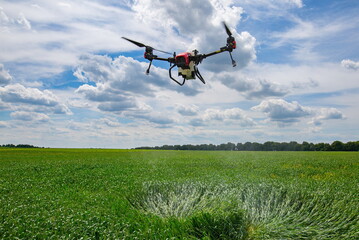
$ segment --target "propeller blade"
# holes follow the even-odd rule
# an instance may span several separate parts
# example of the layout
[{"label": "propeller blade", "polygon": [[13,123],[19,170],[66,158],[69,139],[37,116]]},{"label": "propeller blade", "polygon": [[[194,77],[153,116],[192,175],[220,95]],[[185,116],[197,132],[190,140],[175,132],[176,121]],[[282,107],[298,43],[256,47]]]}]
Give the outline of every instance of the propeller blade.
[{"label": "propeller blade", "polygon": [[121,37],[124,39],[140,47],[143,47],[158,51],[163,53],[172,55],[173,54],[162,50],[156,49],[150,46],[148,46],[142,43],[129,39],[125,37]]},{"label": "propeller blade", "polygon": [[225,22],[223,20],[223,24],[228,35],[231,36],[232,34]]},{"label": "propeller blade", "polygon": [[145,47],[147,46],[143,44],[133,40],[129,39],[125,37],[121,37],[124,39],[140,47]]}]

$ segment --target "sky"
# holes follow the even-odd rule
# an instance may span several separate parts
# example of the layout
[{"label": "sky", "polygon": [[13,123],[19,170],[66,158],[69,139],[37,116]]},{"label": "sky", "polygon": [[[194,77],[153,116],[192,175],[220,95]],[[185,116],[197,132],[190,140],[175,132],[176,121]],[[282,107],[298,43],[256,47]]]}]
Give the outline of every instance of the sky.
[{"label": "sky", "polygon": [[[84,148],[126,148],[182,144],[209,144],[278,141],[276,142],[303,141],[313,142],[354,141],[359,140],[359,2],[355,0],[257,0],[182,0],[176,1],[150,0],[62,0],[0,0],[0,144],[28,144],[47,147]],[[180,53],[196,49],[201,53],[209,53],[225,46],[227,36],[222,24],[223,20],[227,23],[237,41],[237,48],[232,52],[238,66],[232,67],[228,52],[222,53],[206,59],[198,67],[207,84],[194,80],[189,80],[181,87],[168,77],[169,63],[154,61],[149,75],[145,74],[149,61],[143,58],[144,49],[125,41],[123,36],[165,51]],[[166,58],[171,56],[157,51],[158,56]]]}]

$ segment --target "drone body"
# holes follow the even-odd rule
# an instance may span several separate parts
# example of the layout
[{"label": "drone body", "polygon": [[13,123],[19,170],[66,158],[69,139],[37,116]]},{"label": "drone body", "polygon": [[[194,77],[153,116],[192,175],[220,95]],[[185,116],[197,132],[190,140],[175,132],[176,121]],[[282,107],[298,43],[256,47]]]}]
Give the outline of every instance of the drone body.
[{"label": "drone body", "polygon": [[175,57],[175,62],[177,63],[178,71],[178,76],[182,76],[183,78],[187,80],[191,79],[195,79],[195,66],[194,61],[191,61],[190,58],[195,55],[192,53],[187,52],[179,54]]},{"label": "drone body", "polygon": [[[236,62],[233,60],[231,52],[236,48],[236,42],[229,29],[223,21],[223,24],[228,35],[227,44],[219,50],[206,54],[198,54],[198,50],[194,50],[191,52],[186,52],[176,55],[176,53],[173,53],[173,57],[165,58],[158,57],[158,56],[153,54],[153,50],[168,54],[172,54],[171,53],[156,49],[133,40],[123,37],[122,38],[140,47],[145,47],[144,58],[149,60],[150,62],[148,69],[146,70],[146,74],[148,74],[153,60],[166,61],[170,63],[169,73],[169,77],[178,84],[182,86],[186,80],[190,80],[198,78],[198,79],[205,84],[205,80],[201,75],[197,67],[197,65],[201,63],[203,59],[207,58],[207,57],[227,51],[229,52],[233,67],[236,67]],[[174,67],[178,67],[178,76],[182,76],[183,80],[182,82],[175,79],[172,75],[172,70]]]}]

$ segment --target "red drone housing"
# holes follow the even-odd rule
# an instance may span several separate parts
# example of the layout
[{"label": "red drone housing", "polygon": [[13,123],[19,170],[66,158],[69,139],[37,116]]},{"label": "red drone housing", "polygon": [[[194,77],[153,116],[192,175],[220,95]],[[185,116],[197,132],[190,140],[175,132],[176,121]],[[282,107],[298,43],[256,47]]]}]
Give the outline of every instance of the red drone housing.
[{"label": "red drone housing", "polygon": [[176,54],[175,61],[176,65],[183,68],[184,67],[188,67],[190,62],[190,58],[191,54],[187,52],[183,52],[185,53],[181,53],[177,55]]}]

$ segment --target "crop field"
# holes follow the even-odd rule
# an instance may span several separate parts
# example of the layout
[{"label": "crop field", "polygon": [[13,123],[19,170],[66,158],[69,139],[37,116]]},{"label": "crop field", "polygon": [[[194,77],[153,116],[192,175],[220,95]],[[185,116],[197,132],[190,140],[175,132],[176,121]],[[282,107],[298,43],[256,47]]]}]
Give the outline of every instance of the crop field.
[{"label": "crop field", "polygon": [[83,149],[12,149],[0,148],[0,239],[354,239],[359,239],[359,152],[234,152],[115,150]]}]

